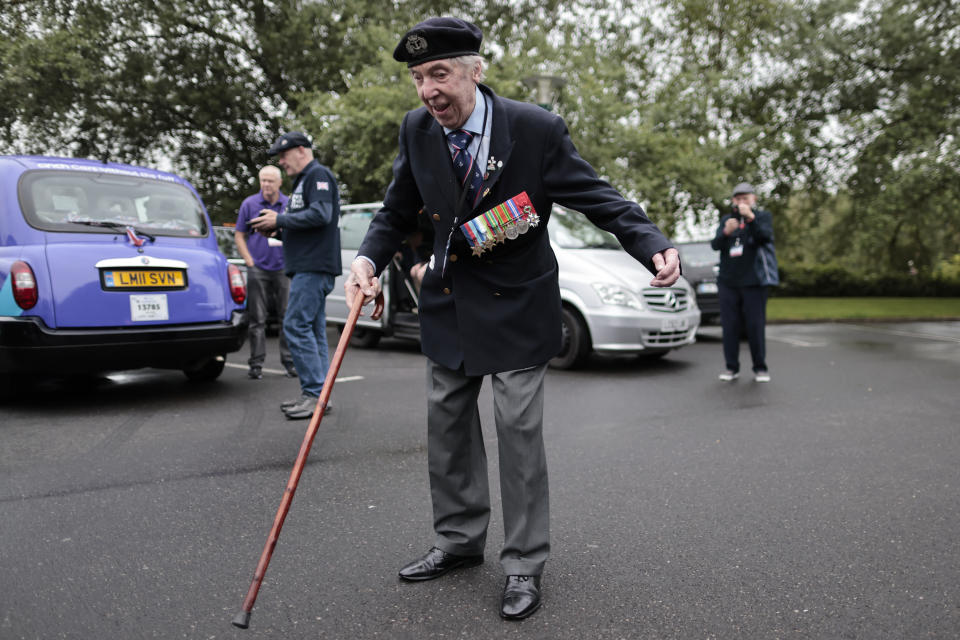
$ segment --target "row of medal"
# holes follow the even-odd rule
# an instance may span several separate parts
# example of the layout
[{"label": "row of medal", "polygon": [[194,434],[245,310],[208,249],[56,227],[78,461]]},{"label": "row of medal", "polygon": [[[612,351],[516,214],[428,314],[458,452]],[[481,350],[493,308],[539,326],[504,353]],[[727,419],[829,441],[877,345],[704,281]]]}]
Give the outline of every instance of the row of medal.
[{"label": "row of medal", "polygon": [[464,223],[460,227],[474,255],[478,256],[492,249],[496,244],[515,239],[539,225],[540,219],[525,191],[488,211]]}]

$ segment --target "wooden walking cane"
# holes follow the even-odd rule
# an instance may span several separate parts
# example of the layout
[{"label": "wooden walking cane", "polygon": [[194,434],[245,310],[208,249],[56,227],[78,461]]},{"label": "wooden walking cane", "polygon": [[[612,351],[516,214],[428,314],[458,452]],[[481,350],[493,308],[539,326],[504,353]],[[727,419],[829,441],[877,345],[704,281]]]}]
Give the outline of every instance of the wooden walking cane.
[{"label": "wooden walking cane", "polygon": [[[248,628],[252,610],[286,516],[288,512],[309,452],[328,403],[336,377],[362,308],[364,299],[363,293],[358,292],[355,298],[325,379],[318,401],[291,473],[271,530],[255,571],[254,577],[242,606],[242,610],[233,619],[232,624],[242,629]],[[382,309],[383,301],[382,292],[376,302],[377,308]]]}]

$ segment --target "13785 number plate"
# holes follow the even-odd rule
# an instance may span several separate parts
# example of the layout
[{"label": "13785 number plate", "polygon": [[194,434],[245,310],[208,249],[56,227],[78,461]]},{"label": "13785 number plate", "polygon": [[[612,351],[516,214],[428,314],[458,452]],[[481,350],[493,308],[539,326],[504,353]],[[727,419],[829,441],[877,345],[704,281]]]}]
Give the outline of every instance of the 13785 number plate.
[{"label": "13785 number plate", "polygon": [[166,294],[145,294],[143,295],[130,295],[131,320],[134,322],[151,321],[160,321],[169,319],[169,314]]}]

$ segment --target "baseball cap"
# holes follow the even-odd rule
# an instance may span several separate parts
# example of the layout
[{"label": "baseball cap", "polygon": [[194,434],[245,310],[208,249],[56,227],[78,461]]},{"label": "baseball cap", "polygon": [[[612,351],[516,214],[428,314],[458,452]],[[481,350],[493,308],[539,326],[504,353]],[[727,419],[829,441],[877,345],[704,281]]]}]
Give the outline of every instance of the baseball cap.
[{"label": "baseball cap", "polygon": [[301,146],[307,148],[312,148],[312,142],[304,133],[297,131],[290,131],[279,136],[267,152],[270,156],[275,155],[284,150]]}]

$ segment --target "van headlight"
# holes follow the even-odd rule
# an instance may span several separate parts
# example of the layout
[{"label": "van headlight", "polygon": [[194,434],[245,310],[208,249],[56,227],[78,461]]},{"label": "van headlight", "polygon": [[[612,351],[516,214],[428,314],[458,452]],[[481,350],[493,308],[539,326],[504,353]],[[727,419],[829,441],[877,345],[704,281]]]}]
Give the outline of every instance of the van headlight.
[{"label": "van headlight", "polygon": [[634,293],[619,285],[604,283],[593,283],[593,287],[604,304],[629,307],[634,309],[641,310],[642,306],[640,300]]}]

